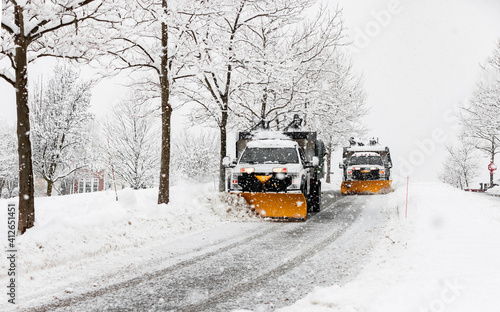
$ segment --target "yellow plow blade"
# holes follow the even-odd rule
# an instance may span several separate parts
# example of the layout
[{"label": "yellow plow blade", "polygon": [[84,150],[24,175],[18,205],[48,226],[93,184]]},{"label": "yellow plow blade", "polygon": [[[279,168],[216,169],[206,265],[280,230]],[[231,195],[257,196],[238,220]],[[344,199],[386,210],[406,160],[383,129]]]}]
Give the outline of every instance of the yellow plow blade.
[{"label": "yellow plow blade", "polygon": [[307,213],[307,206],[305,196],[300,193],[240,193],[239,195],[245,198],[245,199],[254,210],[262,217],[285,218],[289,218],[306,219]]},{"label": "yellow plow blade", "polygon": [[392,180],[372,180],[370,181],[343,181],[341,185],[341,195],[351,194],[376,193],[383,192],[381,193],[387,192],[391,190],[391,186]]}]

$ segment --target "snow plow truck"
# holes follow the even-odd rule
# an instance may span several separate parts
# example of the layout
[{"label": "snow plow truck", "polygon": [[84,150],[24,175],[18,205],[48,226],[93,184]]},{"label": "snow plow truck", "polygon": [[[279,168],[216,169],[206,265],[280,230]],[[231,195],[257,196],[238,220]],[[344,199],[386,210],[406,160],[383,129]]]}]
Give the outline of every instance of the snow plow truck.
[{"label": "snow plow truck", "polygon": [[278,131],[269,131],[268,123],[263,121],[249,132],[239,132],[236,144],[236,159],[231,161],[228,156],[224,158],[223,163],[226,168],[226,188],[228,192],[242,196],[257,214],[263,217],[306,220],[307,212],[316,212],[320,211],[321,195],[321,180],[323,173],[323,159],[325,152],[323,141],[317,139],[315,132],[308,132],[300,131],[300,119],[296,115],[293,122],[282,132]]},{"label": "snow plow truck", "polygon": [[343,147],[343,161],[338,165],[343,171],[343,178],[341,186],[341,195],[356,194],[370,194],[382,192],[386,192],[391,190],[390,170],[392,167],[392,162],[389,148],[381,145],[374,139],[370,139],[368,143],[359,142],[351,138],[349,147]]}]

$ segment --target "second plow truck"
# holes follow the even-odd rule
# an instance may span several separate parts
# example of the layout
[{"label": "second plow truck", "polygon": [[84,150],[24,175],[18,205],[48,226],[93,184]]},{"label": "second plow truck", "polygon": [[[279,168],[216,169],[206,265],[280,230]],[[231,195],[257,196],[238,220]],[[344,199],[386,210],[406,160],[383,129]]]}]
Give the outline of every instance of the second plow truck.
[{"label": "second plow truck", "polygon": [[341,195],[386,192],[391,189],[390,170],[392,167],[392,162],[389,148],[381,145],[374,139],[370,139],[368,143],[358,142],[351,138],[349,147],[344,147],[343,152],[343,161],[339,166],[343,171],[343,178],[341,186]]},{"label": "second plow truck", "polygon": [[[324,150],[323,142],[316,138],[316,133],[299,131],[300,123],[293,123],[282,132],[265,130],[266,128],[249,132],[239,132],[236,144],[236,158],[232,163],[228,156],[223,161],[228,170],[226,187],[228,192],[237,194],[245,199],[258,215],[264,217],[306,220],[308,211],[315,212],[320,211],[321,193],[321,184]],[[264,121],[260,124],[265,126]]]}]

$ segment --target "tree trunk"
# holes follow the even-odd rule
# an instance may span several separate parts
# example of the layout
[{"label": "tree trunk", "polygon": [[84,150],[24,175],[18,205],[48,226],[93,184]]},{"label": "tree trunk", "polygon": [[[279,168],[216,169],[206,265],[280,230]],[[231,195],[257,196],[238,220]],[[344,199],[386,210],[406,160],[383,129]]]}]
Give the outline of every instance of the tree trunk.
[{"label": "tree trunk", "polygon": [[28,42],[24,35],[24,29],[23,12],[21,7],[16,4],[15,11],[15,24],[20,27],[20,34],[16,36],[15,41],[16,45],[15,68],[16,80],[15,84],[16,92],[17,118],[17,131],[18,145],[19,167],[19,218],[18,229],[22,235],[26,230],[33,227],[35,219],[34,198],[34,180],[32,162],[32,152],[30,138],[30,122],[29,117],[28,94],[27,57],[27,50]]},{"label": "tree trunk", "polygon": [[261,101],[261,116],[260,116],[262,120],[266,120],[267,118],[267,113],[266,115],[267,107],[267,102],[268,96],[267,91],[268,93],[267,85],[263,90],[263,95]]},{"label": "tree trunk", "polygon": [[219,177],[219,192],[225,192],[225,169],[222,163],[223,158],[227,156],[227,151],[226,147],[227,141],[227,127],[228,117],[229,99],[232,73],[233,51],[233,46],[236,32],[238,28],[239,22],[240,17],[246,1],[242,1],[238,11],[231,31],[229,43],[228,52],[229,58],[227,66],[225,88],[224,92],[221,98],[222,101],[221,106],[221,112],[220,133],[220,140],[221,144],[220,149]]},{"label": "tree trunk", "polygon": [[[493,136],[492,142],[491,159],[491,163],[494,163],[495,157],[495,148],[494,139],[495,139]],[[494,183],[494,176],[493,171],[490,171],[490,188],[493,187]]]},{"label": "tree trunk", "polygon": [[326,183],[331,183],[331,165],[332,147],[331,143],[329,143],[327,149],[327,170]]},{"label": "tree trunk", "polygon": [[219,173],[219,192],[224,192],[225,190],[225,184],[226,176],[225,172],[226,170],[224,166],[222,165],[222,161],[225,156],[227,156],[227,125],[228,115],[227,110],[223,111],[222,110],[222,115],[220,129],[220,152],[221,158],[220,156]]},{"label": "tree trunk", "polygon": [[47,180],[46,179],[47,185],[47,191],[46,189],[47,196],[51,197],[50,196],[52,195],[53,183],[54,185],[53,181]]},{"label": "tree trunk", "polygon": [[[162,127],[161,159],[160,178],[158,197],[158,204],[167,204],[169,203],[170,151],[171,142],[170,138],[171,132],[171,119],[172,109],[169,102],[170,89],[168,73],[168,26],[164,21],[162,24],[162,42],[161,71],[160,83],[161,85],[161,105]],[[167,9],[167,0],[163,0],[163,8],[166,15]]]}]

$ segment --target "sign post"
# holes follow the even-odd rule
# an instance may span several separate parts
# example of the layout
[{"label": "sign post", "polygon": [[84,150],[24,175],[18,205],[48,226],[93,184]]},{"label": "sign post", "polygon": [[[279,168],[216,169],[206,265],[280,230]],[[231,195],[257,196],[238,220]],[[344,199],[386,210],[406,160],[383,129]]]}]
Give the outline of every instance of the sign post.
[{"label": "sign post", "polygon": [[490,171],[490,186],[489,186],[490,188],[493,187],[493,175],[495,170],[497,170],[497,167],[493,162],[492,160],[488,166],[488,170]]},{"label": "sign post", "polygon": [[490,174],[493,174],[496,169],[497,171],[497,166],[492,162],[490,162],[489,166],[488,164],[488,169],[490,172]]}]

